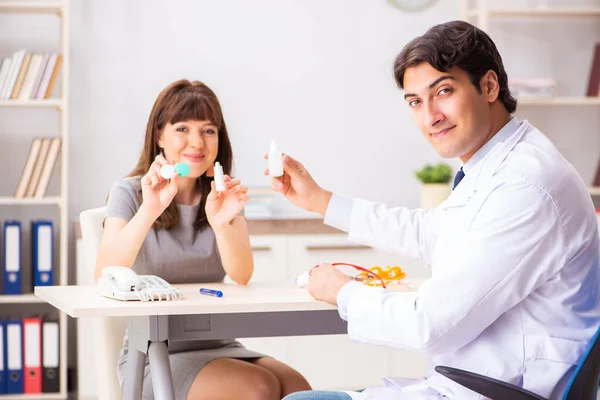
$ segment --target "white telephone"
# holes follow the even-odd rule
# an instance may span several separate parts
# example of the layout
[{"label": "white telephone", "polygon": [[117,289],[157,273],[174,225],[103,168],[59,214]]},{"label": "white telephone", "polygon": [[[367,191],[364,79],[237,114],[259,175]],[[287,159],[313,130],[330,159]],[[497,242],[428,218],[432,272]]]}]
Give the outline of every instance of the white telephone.
[{"label": "white telephone", "polygon": [[119,300],[127,301],[132,300],[146,301],[163,300],[177,300],[182,299],[183,295],[179,289],[173,287],[161,278],[151,275],[142,275],[138,276],[134,271],[129,268],[121,266],[109,266],[102,269],[101,276],[98,281],[98,285],[100,292],[103,296]]}]

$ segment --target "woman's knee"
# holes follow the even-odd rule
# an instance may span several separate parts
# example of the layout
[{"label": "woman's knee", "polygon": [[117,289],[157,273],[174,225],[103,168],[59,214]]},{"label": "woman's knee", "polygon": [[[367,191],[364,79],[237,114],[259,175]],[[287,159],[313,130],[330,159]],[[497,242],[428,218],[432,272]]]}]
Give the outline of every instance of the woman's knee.
[{"label": "woman's knee", "polygon": [[296,392],[308,391],[311,390],[311,386],[303,375],[293,369],[292,371],[279,378],[281,383],[281,395],[284,396]]},{"label": "woman's knee", "polygon": [[277,400],[281,399],[281,389],[280,382],[274,374],[265,369],[260,369],[245,377],[244,378],[244,382],[242,386],[243,387],[244,399],[251,400]]}]

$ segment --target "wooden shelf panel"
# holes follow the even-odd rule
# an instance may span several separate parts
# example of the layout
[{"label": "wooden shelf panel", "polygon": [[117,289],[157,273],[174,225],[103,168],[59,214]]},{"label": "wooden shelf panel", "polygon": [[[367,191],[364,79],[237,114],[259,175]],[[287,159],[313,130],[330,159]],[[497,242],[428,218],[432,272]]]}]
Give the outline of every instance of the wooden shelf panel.
[{"label": "wooden shelf panel", "polygon": [[0,107],[24,107],[41,108],[45,107],[62,108],[62,99],[48,99],[46,100],[0,100]]},{"label": "wooden shelf panel", "polygon": [[65,5],[61,2],[53,2],[31,1],[12,1],[4,2],[0,1],[0,13],[58,13]]},{"label": "wooden shelf panel", "polygon": [[[14,304],[37,303],[43,303],[44,301],[33,294],[9,295],[0,294],[0,304],[6,304],[10,303]],[[2,399],[1,394],[0,399]]]},{"label": "wooden shelf panel", "polygon": [[57,196],[38,198],[18,198],[7,196],[0,196],[0,205],[58,205],[62,204],[62,198]]},{"label": "wooden shelf panel", "polygon": [[67,395],[62,393],[43,393],[41,394],[26,394],[10,395],[6,395],[0,394],[0,400],[26,400],[30,399],[41,400],[56,400],[67,399]]}]

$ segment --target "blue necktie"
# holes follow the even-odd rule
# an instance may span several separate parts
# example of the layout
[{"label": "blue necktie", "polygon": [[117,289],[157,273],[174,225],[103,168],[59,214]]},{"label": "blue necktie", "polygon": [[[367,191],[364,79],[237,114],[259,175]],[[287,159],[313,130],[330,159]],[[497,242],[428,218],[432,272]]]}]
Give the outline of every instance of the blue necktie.
[{"label": "blue necktie", "polygon": [[454,182],[452,190],[454,190],[465,176],[465,172],[464,174],[462,166],[457,172],[454,179]]}]

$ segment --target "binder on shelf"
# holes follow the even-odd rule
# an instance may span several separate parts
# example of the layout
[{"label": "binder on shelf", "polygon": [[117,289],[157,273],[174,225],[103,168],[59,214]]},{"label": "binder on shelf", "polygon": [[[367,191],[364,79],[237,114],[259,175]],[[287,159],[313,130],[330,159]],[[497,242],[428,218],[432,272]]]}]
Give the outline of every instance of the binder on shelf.
[{"label": "binder on shelf", "polygon": [[32,239],[31,244],[32,252],[33,286],[52,286],[53,284],[53,233],[53,225],[52,221],[46,221],[39,220],[31,222],[31,229]]},{"label": "binder on shelf", "polygon": [[25,76],[21,90],[19,94],[19,100],[24,101],[29,100],[31,94],[35,79],[38,73],[42,59],[42,54],[37,53],[32,55],[28,70]]},{"label": "binder on shelf", "polygon": [[25,193],[26,198],[33,197],[34,194],[38,185],[48,152],[50,144],[50,138],[44,137],[42,141],[39,153],[33,168],[32,174]]},{"label": "binder on shelf", "polygon": [[6,394],[7,374],[6,359],[5,355],[6,351],[6,324],[4,321],[0,321],[0,394]]},{"label": "binder on shelf", "polygon": [[62,54],[58,54],[56,62],[49,81],[48,85],[44,94],[44,99],[49,99],[52,93],[52,92],[56,78],[59,72],[63,57]]},{"label": "binder on shelf", "polygon": [[600,84],[600,43],[597,43],[594,48],[594,53],[592,59],[592,63],[589,76],[587,92],[587,96],[595,97],[599,96]]},{"label": "binder on shelf", "polygon": [[31,394],[42,393],[42,372],[41,357],[42,359],[41,348],[41,318],[23,318],[23,353],[24,367],[23,369],[24,393]]},{"label": "binder on shelf", "polygon": [[23,82],[31,60],[32,54],[28,52],[26,52],[23,59],[22,63],[17,75],[13,89],[10,96],[10,100],[16,100],[19,96],[22,88]]},{"label": "binder on shelf", "polygon": [[16,190],[15,195],[16,198],[24,198],[27,190],[27,188],[31,179],[35,164],[38,158],[41,147],[42,142],[42,138],[34,138],[32,141],[27,158],[22,171],[21,177]]},{"label": "binder on shelf", "polygon": [[43,343],[42,347],[43,355],[42,361],[43,367],[43,376],[42,380],[43,390],[44,393],[50,393],[59,392],[59,326],[58,322],[52,321],[43,321],[42,336]]},{"label": "binder on shelf", "polygon": [[18,221],[6,221],[4,225],[4,272],[5,294],[22,294],[21,285],[22,266],[21,263],[21,223]]},{"label": "binder on shelf", "polygon": [[4,84],[8,78],[9,71],[11,68],[12,62],[12,58],[5,58],[0,69],[0,100],[2,97],[1,95],[3,91]]},{"label": "binder on shelf", "polygon": [[32,89],[30,94],[29,99],[36,99],[36,96],[39,89],[40,84],[44,74],[44,72],[47,66],[50,55],[50,53],[42,53],[42,58],[39,69],[34,81]]},{"label": "binder on shelf", "polygon": [[34,195],[35,198],[42,198],[46,195],[47,188],[59,155],[61,144],[61,137],[52,137],[45,163],[42,170],[39,182]]},{"label": "binder on shelf", "polygon": [[22,346],[22,326],[21,321],[7,321],[6,324],[7,347],[6,351],[7,355],[6,362],[8,376],[7,383],[7,394],[19,394],[23,393],[23,379]]}]

